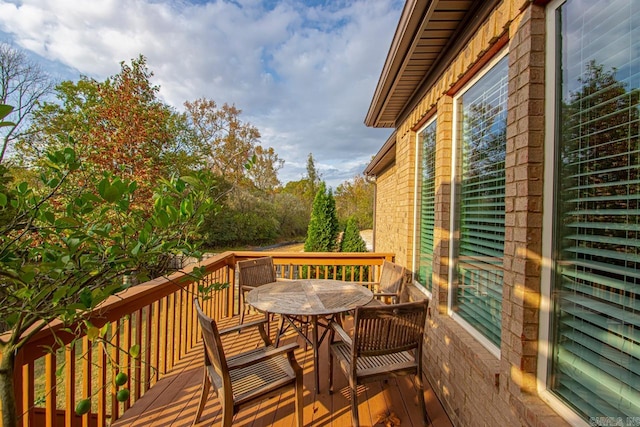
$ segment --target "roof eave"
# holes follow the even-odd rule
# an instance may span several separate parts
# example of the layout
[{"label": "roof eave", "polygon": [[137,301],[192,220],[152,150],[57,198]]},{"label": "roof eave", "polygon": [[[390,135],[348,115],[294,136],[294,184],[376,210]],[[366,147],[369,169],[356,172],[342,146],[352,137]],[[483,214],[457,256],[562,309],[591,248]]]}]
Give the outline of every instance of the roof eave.
[{"label": "roof eave", "polygon": [[396,136],[397,132],[394,131],[389,137],[381,148],[363,172],[365,176],[377,176],[390,165],[395,161],[396,153],[395,149],[396,147]]},{"label": "roof eave", "polygon": [[429,2],[414,0],[407,0],[404,7],[397,27],[371,103],[365,119],[365,125],[369,127],[395,127],[395,123],[381,123],[379,119],[381,111],[397,75],[402,65],[421,23],[423,12]]}]

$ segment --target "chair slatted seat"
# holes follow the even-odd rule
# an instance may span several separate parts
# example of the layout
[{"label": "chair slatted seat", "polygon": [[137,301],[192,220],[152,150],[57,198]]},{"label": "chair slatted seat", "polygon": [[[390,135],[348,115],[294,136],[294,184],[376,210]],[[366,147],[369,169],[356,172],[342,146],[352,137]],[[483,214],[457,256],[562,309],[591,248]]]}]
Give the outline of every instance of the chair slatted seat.
[{"label": "chair slatted seat", "polygon": [[[334,359],[348,380],[351,397],[352,420],[353,426],[359,426],[357,396],[357,385],[394,376],[410,374],[414,376],[414,383],[418,396],[418,402],[423,415],[423,421],[426,426],[428,419],[424,398],[424,392],[422,380],[422,347],[428,300],[416,302],[373,306],[362,306],[355,309],[353,335],[347,334],[338,321],[331,323],[329,373],[329,390],[333,392],[333,371]],[[336,341],[336,334],[341,340]]]},{"label": "chair slatted seat", "polygon": [[[219,331],[215,321],[204,314],[197,298],[194,302],[202,332],[204,347],[204,365],[205,369],[198,408],[193,424],[198,422],[204,409],[211,387],[213,387],[222,407],[222,426],[227,427],[232,425],[233,417],[243,405],[256,402],[281,392],[283,388],[292,387],[295,393],[296,426],[303,426],[303,371],[295,359],[294,352],[299,346],[294,343],[275,348],[265,330],[266,319],[232,327]],[[258,328],[264,346],[242,353],[227,358],[222,345],[221,336],[249,328]]]}]

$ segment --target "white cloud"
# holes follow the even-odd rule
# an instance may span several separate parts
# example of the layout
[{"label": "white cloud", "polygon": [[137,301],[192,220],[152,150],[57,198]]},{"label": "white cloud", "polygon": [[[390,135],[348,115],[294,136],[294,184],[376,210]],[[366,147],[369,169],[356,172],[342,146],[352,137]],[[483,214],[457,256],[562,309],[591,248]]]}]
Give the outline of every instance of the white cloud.
[{"label": "white cloud", "polygon": [[204,97],[213,99],[218,103],[234,103],[243,110],[243,117],[261,130],[263,146],[272,146],[286,164],[280,175],[283,181],[299,179],[305,172],[307,155],[312,152],[323,177],[333,187],[363,170],[371,157],[384,142],[390,131],[366,129],[363,121],[393,35],[402,4],[397,0],[314,1],[309,5],[293,0],[263,2],[255,0],[192,2],[181,0],[42,0],[0,1],[0,29],[11,37],[13,43],[50,61],[56,61],[89,76],[102,79],[119,71],[119,64],[143,54],[165,101],[181,109],[184,101]]}]

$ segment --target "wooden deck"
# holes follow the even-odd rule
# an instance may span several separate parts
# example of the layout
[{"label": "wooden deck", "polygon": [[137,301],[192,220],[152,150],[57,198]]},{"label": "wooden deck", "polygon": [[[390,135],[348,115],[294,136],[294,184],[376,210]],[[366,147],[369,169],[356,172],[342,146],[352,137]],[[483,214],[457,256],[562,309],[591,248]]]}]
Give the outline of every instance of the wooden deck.
[{"label": "wooden deck", "polygon": [[[198,402],[203,371],[202,364],[203,360],[202,347],[198,346],[144,395],[112,426],[187,426],[192,424]],[[295,355],[304,370],[304,426],[351,426],[349,393],[345,377],[338,371],[334,372],[334,394],[328,394],[328,349],[325,341],[320,351],[320,393],[315,393],[313,389],[313,353],[310,348],[305,350],[301,339],[297,341],[302,345]],[[411,377],[402,377],[385,382],[370,383],[358,390],[360,420],[361,426],[418,426],[422,425]],[[294,426],[294,413],[293,390],[241,409],[234,419],[233,426],[265,426],[288,427]],[[425,380],[425,398],[431,427],[450,427],[451,423],[433,392]],[[259,339],[257,333],[244,332],[226,337],[224,344],[227,355],[242,351],[256,345]],[[213,391],[198,426],[220,425],[220,406]],[[290,333],[283,342],[293,342],[297,336]],[[227,325],[220,323],[220,327],[230,326],[237,323],[237,318],[233,318]],[[390,415],[400,420],[400,424],[392,423]],[[277,322],[272,322],[272,336],[274,336]]]}]

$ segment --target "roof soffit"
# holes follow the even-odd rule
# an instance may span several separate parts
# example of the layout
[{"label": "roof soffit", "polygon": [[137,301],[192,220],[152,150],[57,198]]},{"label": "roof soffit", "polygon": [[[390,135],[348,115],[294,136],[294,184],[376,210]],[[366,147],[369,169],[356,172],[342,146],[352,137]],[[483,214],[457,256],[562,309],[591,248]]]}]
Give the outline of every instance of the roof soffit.
[{"label": "roof soffit", "polygon": [[[444,69],[445,62],[453,55],[452,46],[458,46],[470,38],[474,31],[470,22],[478,22],[479,15],[486,15],[497,1],[449,0],[408,0],[404,9],[364,124],[373,127],[397,127],[400,117],[405,114],[410,104],[414,104],[419,92],[424,90],[425,82]],[[478,12],[483,9],[485,13]]]}]

